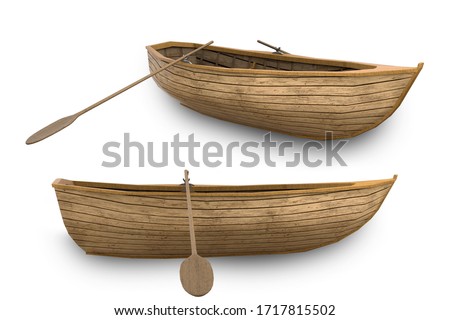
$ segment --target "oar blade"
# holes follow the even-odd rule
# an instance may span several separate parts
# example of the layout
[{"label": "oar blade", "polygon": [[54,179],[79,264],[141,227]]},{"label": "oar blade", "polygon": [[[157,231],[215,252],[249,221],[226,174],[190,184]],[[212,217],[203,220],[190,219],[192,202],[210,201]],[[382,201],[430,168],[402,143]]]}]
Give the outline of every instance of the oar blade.
[{"label": "oar blade", "polygon": [[86,108],[73,115],[60,119],[40,130],[31,136],[27,139],[26,144],[32,144],[40,141],[58,132],[66,127],[75,121],[78,117],[87,112],[95,108],[109,100],[124,92],[155,75],[164,70],[179,62],[198,51],[202,50],[214,42],[210,41],[175,60],[155,71],[143,77],[110,95],[106,97]]},{"label": "oar blade", "polygon": [[211,290],[213,286],[214,278],[213,271],[211,265],[208,260],[200,256],[196,255],[192,255],[182,262],[180,269],[180,278],[182,285],[186,292],[194,296],[200,297],[205,295]]},{"label": "oar blade", "polygon": [[77,119],[77,114],[69,116],[60,119],[43,128],[32,135],[25,141],[27,145],[35,143],[40,141],[60,131],[65,128],[71,124]]}]

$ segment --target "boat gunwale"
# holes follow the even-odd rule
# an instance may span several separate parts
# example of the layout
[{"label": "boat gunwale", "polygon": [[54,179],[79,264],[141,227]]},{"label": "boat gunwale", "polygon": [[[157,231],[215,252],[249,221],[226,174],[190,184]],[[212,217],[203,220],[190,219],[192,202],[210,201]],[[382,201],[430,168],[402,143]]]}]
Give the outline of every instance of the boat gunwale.
[{"label": "boat gunwale", "polygon": [[[183,62],[179,62],[176,66],[190,69],[191,71],[202,72],[211,72],[216,75],[221,73],[238,75],[282,77],[332,77],[355,76],[367,76],[393,74],[416,73],[418,69],[424,63],[419,63],[417,67],[406,67],[382,65],[367,63],[363,63],[340,60],[322,59],[295,55],[291,54],[275,55],[269,52],[263,51],[244,50],[215,46],[209,46],[208,49],[221,52],[273,59],[281,61],[296,62],[323,65],[339,66],[349,68],[357,69],[358,70],[335,71],[300,71],[278,70],[255,69],[239,68],[227,68],[215,66],[210,66],[194,64],[190,64]],[[202,44],[170,41],[157,44],[146,46],[147,52],[156,58],[168,63],[175,61],[161,54],[158,50],[171,47],[198,48]]]},{"label": "boat gunwale", "polygon": [[[281,184],[259,185],[193,185],[191,191],[191,197],[243,197],[291,195],[328,192],[334,192],[367,188],[385,185],[392,186],[398,177],[394,174],[393,178],[387,179],[359,181],[353,182],[318,183],[304,184]],[[90,192],[139,196],[185,196],[184,185],[167,184],[141,185],[105,183],[65,180],[59,178],[54,181],[52,185],[55,191],[74,190]]]}]

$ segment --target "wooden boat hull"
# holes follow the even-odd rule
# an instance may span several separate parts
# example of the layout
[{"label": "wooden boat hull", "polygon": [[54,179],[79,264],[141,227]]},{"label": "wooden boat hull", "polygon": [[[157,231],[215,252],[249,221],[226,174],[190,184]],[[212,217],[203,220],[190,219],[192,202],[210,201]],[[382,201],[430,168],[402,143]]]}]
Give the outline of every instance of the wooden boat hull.
[{"label": "wooden boat hull", "polygon": [[[353,137],[376,127],[391,115],[400,105],[421,69],[423,62],[416,67],[396,67],[341,61],[315,59],[291,55],[281,55],[264,52],[239,50],[211,46],[189,57],[189,63],[181,62],[155,76],[154,81],[165,91],[180,101],[182,105],[209,116],[245,125],[296,136],[322,140],[327,138],[326,132],[332,132],[335,139]],[[201,45],[189,43],[168,42],[147,47],[150,70],[154,71]]]},{"label": "wooden boat hull", "polygon": [[[231,256],[302,252],[334,243],[361,228],[378,210],[396,179],[396,175],[391,179],[359,182],[288,185],[238,186],[193,186],[191,194],[198,253],[202,256]],[[183,185],[126,185],[82,182],[58,179],[53,183],[66,229],[77,244],[88,254],[136,258],[175,258],[186,257],[191,254],[186,200]]]}]

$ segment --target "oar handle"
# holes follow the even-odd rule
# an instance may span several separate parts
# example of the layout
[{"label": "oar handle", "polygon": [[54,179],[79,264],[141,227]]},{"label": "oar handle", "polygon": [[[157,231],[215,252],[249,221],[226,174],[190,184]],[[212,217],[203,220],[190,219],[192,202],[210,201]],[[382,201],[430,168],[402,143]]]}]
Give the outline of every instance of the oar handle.
[{"label": "oar handle", "polygon": [[260,40],[257,40],[257,42],[270,48],[276,51],[276,53],[286,54],[290,54],[289,53],[283,50],[281,50],[281,47],[276,47],[265,42]]},{"label": "oar handle", "polygon": [[74,114],[60,119],[43,128],[31,136],[27,139],[26,144],[32,144],[42,140],[56,133],[65,128],[74,122],[78,117],[120,94],[155,75],[179,62],[187,57],[208,46],[214,42],[211,41],[197,48],[177,59],[171,62],[165,66],[147,75],[112,94],[95,103],[88,107]]},{"label": "oar handle", "polygon": [[196,241],[195,234],[193,216],[192,209],[190,192],[189,175],[189,171],[185,169],[184,173],[185,187],[186,191],[187,205],[188,216],[189,220],[189,224],[190,238],[192,255],[197,255]]},{"label": "oar handle", "polygon": [[79,116],[87,112],[100,105],[133,87],[150,78],[164,70],[183,60],[187,57],[199,51],[212,44],[214,42],[209,40],[209,42],[199,47],[177,59],[171,62],[165,66],[143,77],[121,89],[110,95],[97,102],[81,111],[77,113]]}]

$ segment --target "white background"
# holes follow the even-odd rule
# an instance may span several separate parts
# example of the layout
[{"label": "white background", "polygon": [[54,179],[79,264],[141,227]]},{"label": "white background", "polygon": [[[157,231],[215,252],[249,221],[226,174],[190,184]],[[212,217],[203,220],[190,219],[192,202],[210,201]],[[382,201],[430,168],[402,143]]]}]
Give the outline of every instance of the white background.
[{"label": "white background", "polygon": [[[336,304],[336,319],[399,319],[448,318],[449,259],[448,164],[448,62],[448,12],[439,1],[378,1],[370,3],[361,1],[96,1],[2,1],[0,7],[0,107],[1,152],[0,319],[115,319],[112,307],[183,306],[239,306],[254,308],[260,304]],[[167,168],[103,168],[102,145],[108,141],[122,141],[124,132],[130,132],[132,139],[139,141],[167,142],[178,132],[184,137],[193,132],[201,142],[215,140],[225,144],[234,141],[258,140],[266,132],[205,117],[182,107],[150,80],[80,118],[71,127],[36,145],[26,146],[24,142],[29,135],[54,120],[76,112],[147,73],[146,45],[171,40],[204,43],[213,39],[218,46],[264,50],[255,40],[261,39],[294,53],[309,56],[415,67],[419,61],[425,62],[424,68],[401,106],[391,118],[374,130],[351,140],[341,153],[349,167],[287,168],[261,165],[256,168],[190,168],[193,184],[242,184],[346,181],[387,178],[397,173],[399,178],[376,216],[362,229],[337,244],[302,254],[210,259],[215,273],[215,287],[206,297],[194,298],[184,292],[179,282],[178,271],[181,260],[137,260],[87,256],[74,243],[65,230],[51,183],[55,178],[132,183],[181,183],[183,169],[172,165]],[[288,140],[303,141],[282,135],[274,135],[278,141]]]}]

